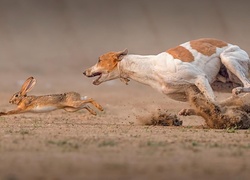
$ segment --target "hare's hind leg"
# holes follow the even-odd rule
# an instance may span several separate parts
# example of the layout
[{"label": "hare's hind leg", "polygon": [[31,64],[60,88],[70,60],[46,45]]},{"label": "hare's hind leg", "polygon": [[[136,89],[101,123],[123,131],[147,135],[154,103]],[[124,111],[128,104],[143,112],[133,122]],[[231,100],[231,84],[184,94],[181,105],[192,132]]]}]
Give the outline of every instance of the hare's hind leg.
[{"label": "hare's hind leg", "polygon": [[67,111],[68,111],[72,112],[77,111],[81,109],[86,109],[92,114],[96,115],[96,112],[93,110],[88,106],[85,104],[89,103],[93,104],[95,107],[102,111],[103,111],[103,110],[102,106],[97,103],[92,99],[87,99],[85,100],[77,100],[68,102],[64,109]]},{"label": "hare's hind leg", "polygon": [[90,99],[91,101],[89,102],[95,106],[95,107],[101,111],[103,111],[103,107],[98,103],[92,99]]},{"label": "hare's hind leg", "polygon": [[98,114],[92,109],[88,106],[86,105],[84,108],[90,112],[91,114],[96,115]]},{"label": "hare's hind leg", "polygon": [[96,102],[96,101],[91,98],[90,99],[77,101],[74,103],[79,105],[77,106],[79,107],[83,106],[83,109],[86,105],[84,104],[90,103],[95,106],[95,107],[101,111],[103,111],[103,109],[101,105]]},{"label": "hare's hind leg", "polygon": [[88,110],[91,114],[96,115],[97,114],[93,109],[92,110],[89,106],[85,105],[81,107],[78,107],[68,106],[63,109],[68,112],[74,112],[78,111],[82,109],[84,109]]},{"label": "hare's hind leg", "polygon": [[95,106],[95,107],[101,111],[103,111],[103,109],[101,105],[96,102],[96,101],[91,98],[87,98],[87,96],[80,96],[80,94],[79,93],[71,92],[66,94],[66,106],[72,106],[76,108],[78,108],[84,105],[85,104],[90,103]]},{"label": "hare's hind leg", "polygon": [[90,99],[86,99],[86,97],[81,97],[80,103],[83,104],[91,103],[93,105],[98,109],[101,111],[103,111],[103,107],[101,105],[91,98]]}]

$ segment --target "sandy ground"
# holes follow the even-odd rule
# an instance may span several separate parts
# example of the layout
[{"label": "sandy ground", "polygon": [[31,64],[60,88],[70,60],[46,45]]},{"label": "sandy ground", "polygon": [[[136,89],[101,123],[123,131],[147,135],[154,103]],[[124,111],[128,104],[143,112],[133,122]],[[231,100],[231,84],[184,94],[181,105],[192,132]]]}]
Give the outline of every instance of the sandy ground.
[{"label": "sandy ground", "polygon": [[[183,127],[174,127],[146,126],[139,123],[137,117],[147,117],[158,109],[165,109],[174,114],[182,108],[187,107],[185,103],[173,101],[149,88],[132,83],[131,85],[102,85],[100,89],[93,90],[90,85],[81,93],[94,98],[103,105],[105,111],[94,116],[83,110],[75,113],[70,113],[60,110],[45,114],[25,114],[9,116],[0,118],[0,162],[0,179],[7,179],[123,179],[150,179],[154,178],[161,179],[223,179],[248,179],[250,167],[250,153],[249,130],[241,130],[227,129],[221,130],[203,129],[204,121],[201,117],[182,117]],[[1,110],[8,110],[15,107],[7,104],[10,93],[0,93],[2,100],[0,104]],[[43,94],[48,91],[40,92],[37,87],[32,94]],[[224,94],[219,94],[224,97]]]},{"label": "sandy ground", "polygon": [[[105,110],[94,116],[83,110],[75,113],[68,113],[62,110],[44,114],[25,114],[0,117],[0,179],[8,180],[31,179],[184,179],[249,179],[250,171],[250,130],[238,130],[230,129],[218,130],[202,128],[204,121],[201,117],[181,117],[184,126],[174,127],[144,126],[138,123],[138,117],[148,116],[159,109],[166,110],[170,113],[175,114],[182,108],[189,107],[186,103],[174,101],[148,87],[132,82],[127,86],[118,80],[113,81],[97,86],[92,85],[92,79],[85,78],[82,74],[83,70],[96,62],[99,55],[110,50],[116,51],[128,48],[131,53],[146,54],[155,54],[185,41],[202,37],[213,37],[225,40],[231,43],[237,44],[250,53],[249,43],[249,10],[247,1],[240,0],[236,2],[227,0],[219,1],[152,1],[148,0],[122,1],[109,0],[105,1],[69,1],[2,0],[0,6],[0,110],[5,111],[16,107],[7,103],[12,94],[19,90],[21,84],[29,76],[34,76],[37,80],[37,85],[30,94],[40,95],[75,91],[93,98],[101,104]],[[225,93],[216,93],[219,99],[224,99],[231,94]]]}]

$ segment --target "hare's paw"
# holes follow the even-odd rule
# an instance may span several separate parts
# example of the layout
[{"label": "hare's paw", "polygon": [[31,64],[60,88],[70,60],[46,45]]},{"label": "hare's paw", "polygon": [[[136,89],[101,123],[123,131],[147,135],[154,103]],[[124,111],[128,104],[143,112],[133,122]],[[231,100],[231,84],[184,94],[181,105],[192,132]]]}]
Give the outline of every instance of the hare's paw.
[{"label": "hare's paw", "polygon": [[100,104],[96,104],[97,106],[96,107],[101,111],[105,110],[103,108]]},{"label": "hare's paw", "polygon": [[91,101],[91,102],[95,107],[101,111],[103,111],[103,107],[98,103],[94,100]]},{"label": "hare's paw", "polygon": [[7,114],[4,112],[0,112],[0,116],[5,115]]}]

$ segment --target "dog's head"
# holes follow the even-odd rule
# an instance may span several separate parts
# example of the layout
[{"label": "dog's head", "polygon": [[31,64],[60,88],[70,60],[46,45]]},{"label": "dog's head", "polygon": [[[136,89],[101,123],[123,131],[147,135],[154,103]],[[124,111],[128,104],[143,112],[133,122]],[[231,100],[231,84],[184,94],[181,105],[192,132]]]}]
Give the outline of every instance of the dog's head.
[{"label": "dog's head", "polygon": [[83,74],[87,76],[88,77],[93,77],[97,76],[99,77],[95,80],[93,82],[94,85],[98,85],[102,83],[103,82],[114,79],[119,78],[120,76],[118,68],[118,63],[122,60],[125,55],[127,55],[128,51],[126,48],[125,50],[118,52],[110,52],[100,56],[98,62],[93,66],[84,71]]}]

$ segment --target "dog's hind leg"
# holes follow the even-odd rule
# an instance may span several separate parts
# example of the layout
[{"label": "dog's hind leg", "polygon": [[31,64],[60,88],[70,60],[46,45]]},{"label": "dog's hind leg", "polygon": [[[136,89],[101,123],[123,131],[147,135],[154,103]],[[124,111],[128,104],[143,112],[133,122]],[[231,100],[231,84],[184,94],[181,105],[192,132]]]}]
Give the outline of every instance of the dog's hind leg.
[{"label": "dog's hind leg", "polygon": [[243,87],[237,87],[232,90],[233,95],[237,95],[242,92],[250,92],[250,80],[248,79],[249,73],[249,68],[250,62],[248,54],[237,46],[231,46],[223,52],[220,54],[222,64],[226,67],[229,77],[230,81],[237,83],[242,83],[243,85]]}]

